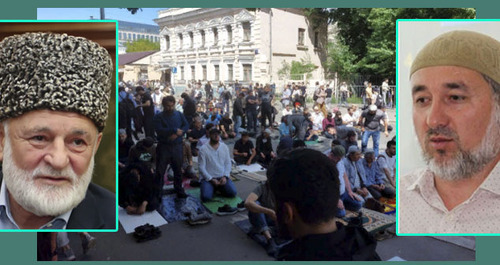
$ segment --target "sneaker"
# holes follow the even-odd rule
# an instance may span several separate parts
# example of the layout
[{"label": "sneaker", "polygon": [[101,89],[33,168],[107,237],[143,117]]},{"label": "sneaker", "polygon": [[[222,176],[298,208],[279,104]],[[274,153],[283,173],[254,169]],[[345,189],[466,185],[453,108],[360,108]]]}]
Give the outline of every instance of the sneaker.
[{"label": "sneaker", "polygon": [[266,251],[268,255],[274,257],[278,250],[278,247],[274,239],[272,238],[270,239],[269,239],[266,247]]},{"label": "sneaker", "polygon": [[207,224],[208,223],[211,221],[212,217],[208,212],[205,212],[200,214],[196,213],[192,213],[187,220],[188,224],[193,225]]},{"label": "sneaker", "polygon": [[238,212],[237,208],[231,207],[230,205],[226,204],[223,206],[218,208],[218,210],[216,214],[220,216],[228,215],[232,215]]},{"label": "sneaker", "polygon": [[83,253],[84,255],[91,249],[95,247],[96,243],[96,238],[95,238],[88,234],[87,233],[83,239],[82,238],[82,243]]},{"label": "sneaker", "polygon": [[75,256],[73,251],[70,247],[65,249],[63,247],[62,251],[63,249],[63,258],[64,256],[63,260],[68,261],[72,261],[76,260],[76,256]]},{"label": "sneaker", "polygon": [[246,209],[245,204],[244,206],[245,202],[243,201],[237,204],[237,210],[241,212],[241,211],[245,211]]}]

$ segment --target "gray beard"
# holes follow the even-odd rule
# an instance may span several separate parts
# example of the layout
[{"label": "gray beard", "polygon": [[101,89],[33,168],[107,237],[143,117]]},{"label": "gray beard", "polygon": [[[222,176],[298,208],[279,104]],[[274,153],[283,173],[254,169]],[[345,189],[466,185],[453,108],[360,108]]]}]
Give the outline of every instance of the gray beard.
[{"label": "gray beard", "polygon": [[[5,139],[3,165],[3,177],[7,190],[14,200],[25,210],[39,216],[58,216],[71,210],[77,206],[85,197],[87,189],[92,177],[94,164],[94,157],[92,156],[88,169],[81,176],[77,176],[70,166],[62,171],[56,170],[49,166],[39,166],[32,170],[25,170],[18,167],[12,158],[12,150],[8,135],[5,135]],[[58,186],[46,185],[37,185],[33,179],[37,174],[44,175],[51,175],[55,176],[60,175],[66,176],[72,179],[71,185]]]},{"label": "gray beard", "polygon": [[[456,133],[447,128],[442,128],[430,129],[426,136],[425,145],[422,147],[424,159],[431,171],[438,177],[443,180],[454,181],[469,179],[476,174],[485,168],[485,166],[495,159],[500,153],[500,104],[495,104],[489,124],[485,135],[479,145],[475,148],[469,151],[464,150]],[[451,137],[454,139],[458,146],[458,150],[454,156],[447,161],[437,162],[433,155],[424,149],[429,144],[430,131],[436,131],[446,136]]]}]

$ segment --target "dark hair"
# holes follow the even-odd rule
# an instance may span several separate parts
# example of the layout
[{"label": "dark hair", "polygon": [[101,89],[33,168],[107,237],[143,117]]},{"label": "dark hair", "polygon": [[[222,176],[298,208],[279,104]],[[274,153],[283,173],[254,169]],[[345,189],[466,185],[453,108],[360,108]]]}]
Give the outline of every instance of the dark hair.
[{"label": "dark hair", "polygon": [[188,96],[188,94],[184,92],[181,94],[181,98],[186,99]]},{"label": "dark hair", "polygon": [[318,224],[332,220],[335,216],[337,209],[337,205],[339,198],[339,181],[338,172],[334,163],[326,156],[318,151],[310,149],[295,149],[285,154],[273,162],[269,168],[267,174],[272,192],[275,196],[277,210],[283,207],[283,203],[288,202],[293,203],[297,210],[299,215],[304,222],[308,224]]},{"label": "dark hair", "polygon": [[332,139],[331,145],[336,145],[334,146],[341,145],[342,145],[339,139],[334,139],[333,141]]},{"label": "dark hair", "polygon": [[123,86],[119,86],[119,92],[124,91],[125,91],[125,87]]},{"label": "dark hair", "polygon": [[389,140],[391,141],[388,141],[386,146],[388,150],[391,146],[396,146],[396,142],[393,140]]},{"label": "dark hair", "polygon": [[212,129],[212,127],[216,126],[212,123],[209,123],[205,125],[205,129],[207,133],[208,132]]},{"label": "dark hair", "polygon": [[347,133],[347,138],[351,137],[356,135],[356,132],[352,130],[349,130]]},{"label": "dark hair", "polygon": [[292,146],[295,150],[295,148],[306,147],[306,145],[304,141],[299,139],[293,141],[293,146]]},{"label": "dark hair", "polygon": [[169,95],[169,96],[164,97],[162,101],[162,106],[165,108],[167,102],[170,102],[175,104],[176,101],[174,96]]},{"label": "dark hair", "polygon": [[136,92],[143,91],[144,91],[144,88],[142,86],[138,86],[135,88]]},{"label": "dark hair", "polygon": [[247,132],[242,132],[241,134],[241,138],[246,137],[244,136],[249,136],[249,133]]}]

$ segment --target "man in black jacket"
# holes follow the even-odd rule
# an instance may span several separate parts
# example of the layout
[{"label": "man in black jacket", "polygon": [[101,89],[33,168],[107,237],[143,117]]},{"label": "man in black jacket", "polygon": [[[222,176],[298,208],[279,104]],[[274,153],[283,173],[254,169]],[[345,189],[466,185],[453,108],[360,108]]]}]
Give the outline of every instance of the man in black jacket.
[{"label": "man in black jacket", "polygon": [[243,106],[242,101],[244,97],[244,93],[240,93],[236,99],[233,105],[233,115],[234,127],[234,131],[237,138],[239,135],[239,129],[242,123],[242,118],[244,114]]},{"label": "man in black jacket", "polygon": [[277,256],[277,260],[300,260],[304,261],[317,260],[381,260],[376,251],[376,241],[362,226],[345,226],[335,221],[335,217],[339,195],[339,181],[337,168],[330,159],[320,152],[312,149],[300,148],[292,151],[277,159],[270,167],[268,171],[270,187],[276,201],[276,212],[278,227],[278,231],[282,237],[292,237],[293,241],[281,249]]}]

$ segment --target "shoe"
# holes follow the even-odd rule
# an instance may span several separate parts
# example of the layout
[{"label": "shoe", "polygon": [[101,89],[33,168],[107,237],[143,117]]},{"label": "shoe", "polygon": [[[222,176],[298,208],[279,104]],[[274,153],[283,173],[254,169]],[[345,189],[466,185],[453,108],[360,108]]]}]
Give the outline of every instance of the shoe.
[{"label": "shoe", "polygon": [[68,261],[72,261],[76,260],[76,256],[74,254],[73,250],[70,248],[64,249],[63,247],[63,252],[64,260]]},{"label": "shoe", "polygon": [[218,210],[216,214],[220,216],[228,215],[232,215],[238,212],[237,208],[231,207],[230,205],[226,204],[223,206],[218,208]]},{"label": "shoe", "polygon": [[205,224],[209,223],[212,219],[212,215],[207,212],[205,212],[200,214],[196,213],[192,213],[187,220],[188,224],[191,225],[196,225]]},{"label": "shoe", "polygon": [[185,192],[184,190],[180,190],[182,191],[177,191],[176,194],[177,194],[177,198],[184,199],[188,197],[188,196]]},{"label": "shoe", "polygon": [[95,247],[96,243],[96,238],[92,237],[92,236],[88,234],[82,239],[82,243],[83,253],[84,255],[91,249]]},{"label": "shoe", "polygon": [[241,212],[241,211],[245,211],[246,209],[245,204],[244,206],[245,202],[243,201],[237,204],[237,210]]},{"label": "shoe", "polygon": [[274,239],[272,238],[270,239],[269,239],[266,247],[266,251],[268,255],[274,257],[278,250],[278,247]]}]

